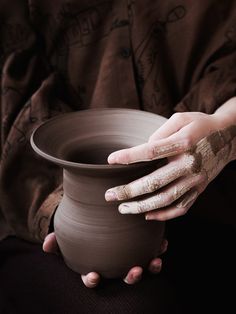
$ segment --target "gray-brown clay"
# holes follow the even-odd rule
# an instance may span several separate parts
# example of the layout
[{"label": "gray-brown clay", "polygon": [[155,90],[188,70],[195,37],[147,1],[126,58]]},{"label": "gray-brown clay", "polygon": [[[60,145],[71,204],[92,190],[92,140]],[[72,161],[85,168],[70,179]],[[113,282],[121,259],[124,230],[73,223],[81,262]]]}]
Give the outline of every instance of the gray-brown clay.
[{"label": "gray-brown clay", "polygon": [[124,109],[96,109],[64,114],[48,121],[36,129],[31,138],[31,143],[35,151],[43,157],[57,164],[63,168],[63,180],[64,196],[56,212],[54,223],[56,237],[65,262],[70,268],[81,274],[85,274],[91,271],[95,271],[107,278],[123,277],[133,265],[146,267],[152,258],[158,254],[163,236],[165,226],[164,222],[146,221],[143,214],[135,215],[123,215],[118,212],[118,202],[106,202],[104,195],[107,189],[118,185],[125,184],[150,172],[160,166],[160,161],[145,162],[128,165],[107,165],[107,157],[111,152],[121,148],[131,147],[146,142],[151,134],[165,122],[165,118],[152,114],[136,110]]}]

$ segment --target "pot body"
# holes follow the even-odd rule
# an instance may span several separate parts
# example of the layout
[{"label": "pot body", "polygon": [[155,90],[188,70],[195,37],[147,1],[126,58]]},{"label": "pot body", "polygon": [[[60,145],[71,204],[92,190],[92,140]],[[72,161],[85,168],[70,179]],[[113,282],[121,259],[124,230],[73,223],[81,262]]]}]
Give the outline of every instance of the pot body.
[{"label": "pot body", "polygon": [[146,221],[143,214],[133,215],[123,215],[118,212],[118,202],[106,202],[104,197],[106,190],[115,186],[126,184],[155,170],[162,165],[164,161],[150,161],[128,165],[107,165],[107,156],[112,152],[122,148],[132,147],[147,142],[149,137],[167,120],[161,116],[137,110],[125,109],[96,109],[70,113],[62,115],[45,122],[35,130],[31,137],[31,143],[34,150],[44,158],[63,168],[63,176],[64,196],[55,214],[54,226],[58,243],[66,264],[75,271],[84,274],[94,270],[107,278],[123,277],[133,265],[146,267],[151,259],[158,255],[165,227],[164,222]]},{"label": "pot body", "polygon": [[106,202],[104,196],[107,189],[113,186],[121,185],[148,173],[152,168],[156,168],[154,164],[147,166],[142,166],[138,169],[131,169],[127,168],[122,171],[111,170],[110,173],[104,173],[93,171],[85,172],[87,171],[64,170],[64,195],[55,215],[54,224],[56,237],[62,254],[67,265],[73,270],[81,274],[86,274],[92,271],[97,272],[106,278],[113,278],[125,276],[132,266],[138,266],[147,267],[151,259],[158,255],[160,249],[160,245],[163,238],[165,226],[164,222],[150,221],[146,221],[143,214],[133,215],[123,215],[118,212],[118,202]]}]

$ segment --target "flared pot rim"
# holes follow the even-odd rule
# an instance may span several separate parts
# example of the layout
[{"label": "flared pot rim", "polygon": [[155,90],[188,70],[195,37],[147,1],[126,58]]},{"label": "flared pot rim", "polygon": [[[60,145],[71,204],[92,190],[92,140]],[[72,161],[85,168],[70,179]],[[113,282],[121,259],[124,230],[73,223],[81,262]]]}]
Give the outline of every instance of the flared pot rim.
[{"label": "flared pot rim", "polygon": [[[89,114],[93,114],[96,115],[99,111],[99,113],[108,114],[112,112],[115,113],[126,113],[131,112],[137,115],[141,115],[145,117],[153,118],[154,119],[158,117],[161,121],[163,118],[163,124],[167,119],[159,115],[141,110],[136,109],[116,108],[93,108],[91,109],[87,109],[71,112],[63,113],[47,120],[43,122],[34,129],[31,135],[30,139],[30,143],[34,151],[39,155],[45,159],[65,169],[92,170],[102,170],[106,172],[115,171],[120,171],[129,169],[133,169],[142,167],[146,164],[150,164],[150,161],[146,161],[138,162],[130,164],[99,164],[85,163],[75,162],[56,157],[43,151],[37,144],[35,140],[36,135],[44,128],[49,125],[63,119],[67,119],[71,116],[77,115],[81,116]],[[156,160],[152,162],[157,162]]]}]

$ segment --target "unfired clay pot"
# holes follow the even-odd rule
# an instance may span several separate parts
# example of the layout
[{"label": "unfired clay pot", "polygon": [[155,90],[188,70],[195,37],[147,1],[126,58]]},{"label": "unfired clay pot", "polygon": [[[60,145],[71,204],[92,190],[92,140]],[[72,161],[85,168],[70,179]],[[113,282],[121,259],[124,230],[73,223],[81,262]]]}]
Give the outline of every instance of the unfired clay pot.
[{"label": "unfired clay pot", "polygon": [[95,271],[107,278],[123,277],[131,267],[136,266],[146,267],[152,258],[158,254],[165,227],[164,222],[146,221],[143,214],[131,215],[123,215],[118,212],[118,202],[106,202],[104,196],[106,190],[112,187],[128,183],[153,171],[160,166],[160,161],[145,162],[128,165],[107,165],[107,156],[112,152],[118,149],[130,147],[146,142],[151,134],[166,121],[164,117],[142,111],[126,109],[97,109],[70,113],[61,115],[48,121],[37,128],[31,138],[31,143],[34,150],[43,157],[63,167],[63,178],[64,196],[55,214],[54,223],[56,237],[62,254],[67,265],[72,269],[81,274],[85,274],[91,271]]}]

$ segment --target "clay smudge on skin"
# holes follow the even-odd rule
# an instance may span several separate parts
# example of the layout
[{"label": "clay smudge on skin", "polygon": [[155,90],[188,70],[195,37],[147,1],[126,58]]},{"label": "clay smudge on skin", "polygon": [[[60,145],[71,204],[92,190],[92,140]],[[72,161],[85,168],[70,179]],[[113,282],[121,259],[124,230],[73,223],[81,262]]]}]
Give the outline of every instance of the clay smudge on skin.
[{"label": "clay smudge on skin", "polygon": [[132,198],[132,192],[129,187],[128,185],[123,185],[125,186],[120,186],[110,189],[106,192],[106,195],[112,195],[113,197],[109,199],[111,200],[122,200]]},{"label": "clay smudge on skin", "polygon": [[227,143],[225,137],[224,138],[224,133],[222,131],[218,131],[209,135],[206,139],[209,144],[214,155],[218,155],[217,154],[221,149],[225,147],[226,143]]},{"label": "clay smudge on skin", "polygon": [[215,132],[207,137],[207,140],[211,147],[213,153],[214,153],[215,156],[221,149],[226,148],[226,146],[231,146],[232,142],[236,137],[236,127],[235,125],[231,125],[231,126],[222,130]]},{"label": "clay smudge on skin", "polygon": [[116,193],[117,197],[118,200],[122,200],[125,199],[130,198],[132,193],[131,192],[127,185],[123,185],[125,186],[121,186],[116,189]]},{"label": "clay smudge on skin", "polygon": [[233,125],[231,126],[227,129],[231,136],[231,140],[232,139],[236,138],[236,125]]},{"label": "clay smudge on skin", "polygon": [[166,157],[174,155],[183,151],[184,147],[184,143],[174,143],[162,147],[156,146],[153,149],[153,159],[157,158]]},{"label": "clay smudge on skin", "polygon": [[196,145],[195,147],[192,151],[191,154],[193,157],[193,162],[191,168],[192,173],[200,173],[202,171],[203,161],[202,154],[200,152],[196,152]]}]

